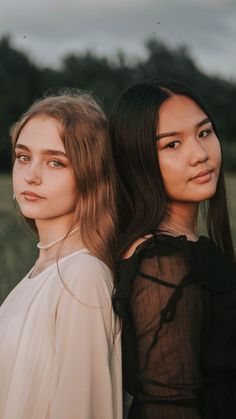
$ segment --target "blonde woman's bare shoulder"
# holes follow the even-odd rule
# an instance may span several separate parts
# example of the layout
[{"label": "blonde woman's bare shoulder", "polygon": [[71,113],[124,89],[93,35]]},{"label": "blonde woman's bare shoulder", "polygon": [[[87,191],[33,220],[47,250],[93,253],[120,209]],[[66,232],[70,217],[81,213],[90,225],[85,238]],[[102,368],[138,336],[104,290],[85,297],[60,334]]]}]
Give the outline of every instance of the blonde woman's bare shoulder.
[{"label": "blonde woman's bare shoulder", "polygon": [[139,246],[140,245],[147,240],[153,236],[152,234],[148,234],[148,235],[142,237],[136,240],[131,246],[124,254],[122,258],[124,259],[128,259],[129,258],[134,254],[136,250]]}]

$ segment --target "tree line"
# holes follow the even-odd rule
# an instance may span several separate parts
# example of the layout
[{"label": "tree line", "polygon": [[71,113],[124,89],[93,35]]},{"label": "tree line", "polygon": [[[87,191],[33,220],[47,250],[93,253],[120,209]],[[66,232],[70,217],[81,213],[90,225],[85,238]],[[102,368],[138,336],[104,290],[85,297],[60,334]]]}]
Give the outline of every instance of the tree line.
[{"label": "tree line", "polygon": [[213,112],[219,129],[222,134],[223,145],[226,151],[226,167],[231,170],[236,170],[236,117],[236,80],[228,80],[221,77],[204,73],[195,62],[188,48],[184,47],[171,48],[154,38],[148,40],[145,44],[146,52],[145,57],[132,59],[122,51],[118,52],[114,57],[98,56],[89,50],[82,53],[74,53],[68,54],[62,59],[59,68],[41,67],[37,65],[23,52],[14,47],[10,37],[4,36],[0,40],[0,172],[8,172],[11,167],[11,151],[9,135],[9,129],[12,123],[16,121],[24,110],[35,100],[49,91],[53,92],[62,88],[77,88],[88,91],[92,91],[103,104],[108,115],[113,102],[120,92],[132,84],[156,78],[161,79],[173,79],[181,81],[191,86],[206,100]]}]

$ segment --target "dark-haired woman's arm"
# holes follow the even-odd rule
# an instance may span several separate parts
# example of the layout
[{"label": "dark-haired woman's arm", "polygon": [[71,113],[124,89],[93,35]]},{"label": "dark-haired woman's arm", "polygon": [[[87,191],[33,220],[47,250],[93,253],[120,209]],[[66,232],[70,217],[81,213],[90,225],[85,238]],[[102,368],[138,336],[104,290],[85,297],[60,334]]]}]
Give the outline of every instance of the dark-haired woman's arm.
[{"label": "dark-haired woman's arm", "polygon": [[139,268],[139,272],[134,279],[130,299],[130,307],[134,324],[138,356],[138,395],[135,399],[128,417],[138,419],[151,419],[155,418],[166,419],[196,419],[201,417],[202,399],[202,378],[200,368],[200,349],[202,314],[201,290],[194,283],[189,275],[187,275],[188,269],[183,259],[179,255],[155,257],[142,260]]}]

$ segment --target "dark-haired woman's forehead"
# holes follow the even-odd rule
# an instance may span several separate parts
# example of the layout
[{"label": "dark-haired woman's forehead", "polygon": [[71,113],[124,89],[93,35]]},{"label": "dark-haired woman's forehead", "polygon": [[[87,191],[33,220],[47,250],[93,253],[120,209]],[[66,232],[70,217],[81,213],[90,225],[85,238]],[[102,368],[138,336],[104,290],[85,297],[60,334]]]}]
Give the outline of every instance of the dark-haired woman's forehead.
[{"label": "dark-haired woman's forehead", "polygon": [[164,103],[160,109],[159,116],[159,120],[157,132],[157,135],[161,137],[167,133],[179,133],[193,128],[197,128],[203,125],[211,122],[206,114],[200,107],[197,103],[190,98],[186,96],[174,95]]}]

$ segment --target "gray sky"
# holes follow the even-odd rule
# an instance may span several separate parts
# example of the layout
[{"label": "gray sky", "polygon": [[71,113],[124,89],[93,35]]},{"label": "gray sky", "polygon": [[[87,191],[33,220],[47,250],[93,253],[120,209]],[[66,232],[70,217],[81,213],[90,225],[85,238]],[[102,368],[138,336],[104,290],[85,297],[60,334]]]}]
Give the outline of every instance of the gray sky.
[{"label": "gray sky", "polygon": [[114,55],[118,49],[122,49],[128,53],[130,57],[141,56],[145,55],[144,41],[151,36],[166,42],[171,46],[186,44],[201,68],[209,72],[222,75],[236,79],[236,0],[39,0],[1,0],[0,25],[0,36],[7,33],[11,35],[16,46],[30,53],[31,57],[39,64],[57,65],[63,55],[69,52],[80,52],[88,48],[99,54]]}]

